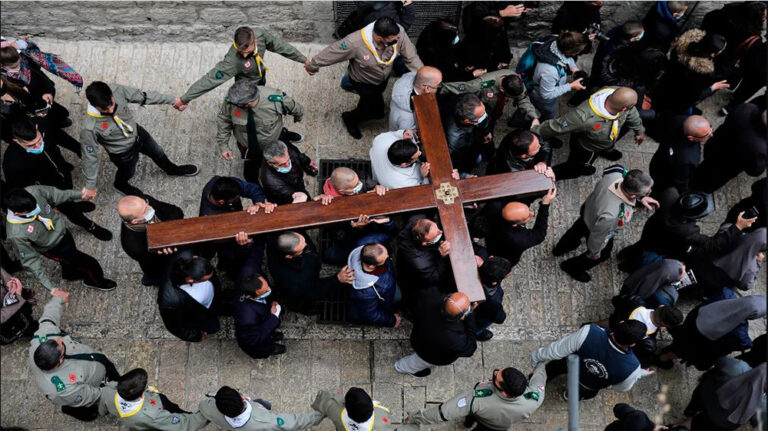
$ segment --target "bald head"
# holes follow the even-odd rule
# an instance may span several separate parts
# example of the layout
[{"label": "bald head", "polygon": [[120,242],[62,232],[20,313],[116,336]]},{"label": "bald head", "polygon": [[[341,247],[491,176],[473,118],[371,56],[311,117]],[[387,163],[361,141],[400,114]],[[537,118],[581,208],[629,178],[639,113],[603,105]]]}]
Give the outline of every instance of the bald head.
[{"label": "bald head", "polygon": [[447,297],[444,304],[444,311],[448,317],[462,319],[467,314],[471,307],[470,301],[467,295],[461,292],[456,292]]},{"label": "bald head", "polygon": [[428,66],[424,66],[418,70],[414,79],[413,87],[421,94],[434,93],[442,81],[442,74],[440,70],[434,67]]},{"label": "bald head", "polygon": [[638,97],[636,92],[632,88],[626,87],[620,87],[613,92],[606,100],[606,107],[611,111],[616,113],[630,108],[636,105]]},{"label": "bald head", "polygon": [[337,191],[350,190],[356,186],[358,181],[358,177],[354,170],[346,167],[338,167],[332,172],[330,180],[332,185]]},{"label": "bald head", "polygon": [[686,136],[696,138],[700,138],[707,137],[711,132],[711,125],[709,121],[704,117],[700,115],[691,115],[684,121],[683,126],[683,132]]},{"label": "bald head", "polygon": [[502,212],[502,218],[506,221],[510,222],[514,224],[524,224],[528,222],[532,216],[532,212],[530,211],[528,206],[522,203],[516,202],[510,202],[503,207]]},{"label": "bald head", "polygon": [[129,222],[143,218],[148,205],[144,199],[136,196],[125,196],[118,201],[118,212],[120,216],[124,221]]}]

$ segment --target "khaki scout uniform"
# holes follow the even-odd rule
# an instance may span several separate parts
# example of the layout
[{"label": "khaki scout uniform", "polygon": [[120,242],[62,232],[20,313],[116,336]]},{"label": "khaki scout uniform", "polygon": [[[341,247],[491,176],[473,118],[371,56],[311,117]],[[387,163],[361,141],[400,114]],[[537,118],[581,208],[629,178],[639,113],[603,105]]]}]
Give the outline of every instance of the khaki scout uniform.
[{"label": "khaki scout uniform", "polygon": [[[295,121],[300,121],[304,115],[304,107],[281,90],[268,87],[259,86],[259,103],[251,109],[254,116],[254,124],[257,135],[257,139],[259,146],[262,150],[271,144],[277,142],[283,128],[283,115],[292,115]],[[217,119],[217,132],[216,141],[220,152],[229,151],[229,137],[233,133],[238,146],[248,149],[248,133],[247,129],[248,117],[248,108],[242,108],[229,102],[228,98],[225,98],[220,109]]]},{"label": "khaki scout uniform", "polygon": [[187,103],[208,92],[234,77],[236,79],[247,78],[259,81],[263,79],[268,69],[262,60],[266,52],[271,51],[289,59],[303,64],[307,60],[305,56],[293,46],[281,38],[270,32],[257,28],[252,28],[256,41],[256,50],[246,58],[239,54],[233,43],[222,60],[215,65],[209,72],[194,83],[190,87],[180,98],[183,103]]},{"label": "khaki scout uniform", "polygon": [[[575,139],[577,144],[589,151],[595,152],[608,151],[613,148],[619,132],[625,123],[638,135],[644,134],[645,130],[636,108],[633,106],[630,110],[617,114],[615,120],[604,116],[597,111],[592,103],[594,95],[561,117],[548,120],[533,128],[532,131],[539,134],[545,139],[551,137],[571,133],[571,139]],[[598,91],[612,89],[607,87]]]},{"label": "khaki scout uniform", "polygon": [[44,308],[43,313],[39,321],[40,327],[35,333],[30,345],[28,361],[30,371],[36,384],[49,400],[56,405],[74,407],[84,407],[93,405],[99,400],[100,392],[99,386],[105,382],[106,372],[104,365],[97,361],[65,359],[61,365],[49,371],[42,371],[34,363],[34,353],[38,346],[49,339],[61,339],[66,347],[66,355],[97,353],[90,347],[80,343],[61,331],[59,327],[62,312],[63,302],[60,297],[53,297]]},{"label": "khaki scout uniform", "polygon": [[[63,216],[54,210],[54,206],[81,199],[81,192],[76,190],[63,190],[50,186],[29,186],[24,189],[32,194],[41,210],[38,218],[21,221],[14,220],[8,215],[6,219],[7,236],[16,248],[22,265],[28,271],[48,290],[52,290],[54,285],[43,269],[42,254],[59,244],[67,232]],[[52,226],[46,226],[45,219],[52,221]]]},{"label": "khaki scout uniform", "polygon": [[200,402],[199,407],[199,412],[208,420],[218,427],[225,430],[248,431],[286,431],[303,429],[318,425],[324,418],[323,414],[316,411],[307,413],[293,414],[276,414],[267,409],[259,403],[250,400],[246,401],[251,404],[251,412],[250,419],[241,427],[235,429],[230,426],[226,420],[224,415],[219,411],[215,404],[215,399],[211,397],[207,397]]},{"label": "khaki scout uniform", "polygon": [[140,405],[135,409],[123,409],[117,391],[117,382],[111,382],[101,388],[99,403],[99,415],[109,414],[117,418],[122,429],[133,431],[155,430],[162,431],[193,431],[200,430],[209,423],[200,413],[172,413],[164,409],[159,393],[151,387],[146,390]]},{"label": "khaki scout uniform", "polygon": [[[339,395],[335,396],[328,391],[322,389],[317,395],[311,407],[316,410],[332,421],[337,431],[350,431],[342,419],[346,409],[343,401],[343,397]],[[414,425],[392,425],[389,415],[391,411],[374,400],[373,420],[371,426],[367,431],[400,430],[418,430],[418,426]]]},{"label": "khaki scout uniform", "polygon": [[351,79],[355,82],[374,85],[379,85],[386,81],[391,75],[395,52],[402,57],[408,67],[412,71],[416,71],[423,66],[415,47],[408,37],[403,27],[398,25],[400,29],[398,36],[398,42],[393,46],[385,46],[377,44],[370,45],[363,37],[362,32],[371,26],[352,32],[344,38],[328,46],[310,60],[309,69],[315,71],[322,67],[349,60],[348,72]]},{"label": "khaki scout uniform", "polygon": [[[500,91],[501,81],[505,76],[514,75],[514,71],[507,69],[503,69],[487,73],[473,80],[464,82],[459,82],[443,83],[442,91],[454,94],[469,93],[476,94],[484,104],[489,115],[495,113],[500,99],[506,96]],[[528,120],[540,118],[529,98],[524,88],[522,93],[516,97],[507,97],[506,104],[510,104],[514,107],[514,110],[521,110]],[[504,111],[509,112],[515,111],[507,111],[506,105]],[[504,116],[502,111],[499,116]]]},{"label": "khaki scout uniform", "polygon": [[118,84],[108,84],[113,93],[117,108],[116,115],[122,123],[130,126],[131,132],[127,126],[121,127],[111,115],[103,115],[87,112],[81,127],[82,168],[85,179],[85,187],[89,189],[96,189],[99,168],[98,143],[110,154],[120,154],[129,151],[136,142],[138,131],[138,126],[129,107],[129,103],[150,104],[170,104],[174,103],[174,97],[151,91],[143,91],[139,89]]},{"label": "khaki scout uniform", "polygon": [[523,395],[513,398],[504,398],[491,381],[479,383],[471,390],[466,391],[435,407],[420,410],[413,414],[409,415],[410,423],[417,424],[434,424],[461,419],[471,415],[482,425],[495,430],[507,430],[514,424],[526,419],[541,406],[544,400],[546,379],[545,363],[541,363],[535,368]]}]

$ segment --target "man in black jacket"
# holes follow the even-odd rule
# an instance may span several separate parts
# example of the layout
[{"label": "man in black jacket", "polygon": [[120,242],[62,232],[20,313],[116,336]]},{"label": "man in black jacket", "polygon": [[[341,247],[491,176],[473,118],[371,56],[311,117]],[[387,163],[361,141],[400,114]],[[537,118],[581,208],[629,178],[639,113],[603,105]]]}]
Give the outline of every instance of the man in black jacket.
[{"label": "man in black jacket", "polygon": [[541,142],[538,136],[527,130],[519,129],[506,135],[502,140],[489,166],[487,174],[498,174],[533,169],[537,172],[548,176],[554,180],[554,175],[550,168],[552,155],[552,151],[549,145],[545,142]]},{"label": "man in black jacket", "polygon": [[141,281],[144,286],[160,285],[162,277],[168,266],[168,256],[177,250],[173,248],[166,248],[157,252],[148,251],[147,225],[153,223],[180,219],[184,217],[183,211],[177,206],[160,201],[144,193],[144,198],[136,196],[125,196],[118,201],[118,213],[122,219],[121,228],[121,246],[127,255],[139,263],[143,273]]},{"label": "man in black jacket", "polygon": [[424,377],[430,375],[432,367],[450,365],[460,357],[471,357],[477,348],[476,327],[475,317],[471,313],[474,308],[466,294],[458,292],[445,296],[434,287],[419,292],[418,298],[419,310],[414,315],[414,326],[410,338],[411,344],[415,352],[400,359],[394,365],[396,371],[403,374],[410,374],[416,377]]},{"label": "man in black jacket", "polygon": [[[64,190],[73,189],[72,174],[73,166],[64,159],[59,148],[62,139],[73,139],[63,132],[54,130],[46,119],[40,117],[28,118],[24,116],[15,117],[11,127],[13,139],[4,154],[3,161],[3,169],[8,189],[21,188],[32,185],[44,185],[51,186]],[[103,241],[111,240],[112,233],[88,218],[83,214],[96,208],[92,202],[67,202],[56,207],[73,223],[82,227],[97,238]]]},{"label": "man in black jacket", "polygon": [[683,19],[688,8],[687,1],[657,1],[651,8],[642,21],[645,32],[644,43],[647,46],[659,49],[663,52],[667,53],[680,31],[680,23]]},{"label": "man in black jacket", "polygon": [[315,177],[318,171],[315,162],[293,145],[279,141],[264,148],[264,158],[259,173],[259,182],[269,200],[279,205],[291,203],[306,202],[311,197],[304,184],[304,172]]},{"label": "man in black jacket", "polygon": [[314,245],[307,235],[290,231],[286,231],[269,241],[267,245],[267,263],[270,274],[274,282],[276,296],[291,310],[304,314],[317,314],[317,303],[329,297],[334,290],[341,288],[341,283],[350,283],[354,278],[354,272],[348,268],[343,269],[337,275],[320,278],[320,272],[322,263]]},{"label": "man in black jacket", "polygon": [[476,317],[477,335],[477,340],[482,342],[490,340],[493,336],[493,332],[488,329],[492,323],[501,324],[505,321],[507,316],[503,306],[503,291],[501,282],[511,274],[512,266],[508,260],[502,257],[496,256],[489,256],[482,260],[478,268],[478,274],[485,294],[486,300],[477,306],[473,313]]},{"label": "man in black jacket", "polygon": [[415,305],[416,292],[433,285],[445,293],[453,290],[453,280],[449,256],[451,248],[450,242],[442,239],[443,234],[436,223],[426,218],[420,218],[415,220],[399,233],[396,263],[396,271],[401,285],[404,303],[410,308]]},{"label": "man in black jacket", "polygon": [[242,350],[250,356],[257,359],[285,353],[286,347],[276,342],[283,338],[283,334],[276,330],[280,323],[281,305],[275,301],[268,302],[266,298],[271,294],[271,288],[263,277],[257,273],[245,276],[238,284],[239,292],[234,304],[235,333],[238,344]]},{"label": "man in black jacket", "polygon": [[663,119],[664,123],[659,147],[650,161],[649,172],[654,181],[653,190],[653,195],[658,195],[660,191],[670,187],[675,187],[680,194],[689,190],[689,184],[701,158],[701,146],[713,136],[711,124],[705,117],[698,115],[687,116],[683,115],[677,115]]},{"label": "man in black jacket", "polygon": [[704,148],[704,158],[696,171],[691,184],[692,189],[711,193],[719,189],[729,181],[744,172],[753,177],[757,177],[765,173],[768,156],[768,147],[766,121],[766,112],[762,111],[755,105],[751,103],[745,103],[736,106],[731,109],[723,124],[717,130]]},{"label": "man in black jacket", "polygon": [[513,266],[517,265],[524,251],[541,243],[546,236],[548,224],[549,206],[556,195],[556,189],[552,188],[542,199],[539,208],[539,213],[533,228],[529,229],[524,226],[534,218],[534,212],[529,209],[528,205],[518,202],[511,202],[500,208],[498,204],[494,202],[485,207],[488,209],[489,231],[486,237],[486,244],[490,254],[506,258]]},{"label": "man in black jacket", "polygon": [[225,311],[221,293],[219,280],[210,261],[198,256],[194,256],[191,251],[186,250],[179,253],[171,259],[168,271],[158,293],[158,304],[161,317],[168,331],[182,340],[192,342],[197,342],[205,340],[208,334],[217,333],[221,327],[218,318],[220,311]]}]

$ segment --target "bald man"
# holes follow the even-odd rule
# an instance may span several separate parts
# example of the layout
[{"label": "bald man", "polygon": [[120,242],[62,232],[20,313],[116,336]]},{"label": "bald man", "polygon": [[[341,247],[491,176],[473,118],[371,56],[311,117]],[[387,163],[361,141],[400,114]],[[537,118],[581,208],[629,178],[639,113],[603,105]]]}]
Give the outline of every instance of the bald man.
[{"label": "bald man", "polygon": [[605,87],[596,92],[574,109],[559,117],[543,122],[540,126],[536,126],[531,129],[546,139],[570,133],[570,153],[566,162],[552,168],[558,181],[592,175],[597,171],[593,165],[598,156],[614,161],[619,160],[623,155],[616,147],[616,143],[623,135],[622,129],[627,128],[635,133],[635,143],[640,144],[645,138],[645,129],[635,106],[637,102],[637,93],[629,87]]},{"label": "bald man", "polygon": [[546,237],[548,224],[549,206],[557,194],[554,188],[549,190],[547,194],[543,196],[539,208],[539,212],[534,225],[532,229],[527,228],[526,224],[533,220],[535,215],[526,204],[518,202],[510,202],[502,207],[497,203],[491,203],[487,205],[485,210],[489,221],[489,232],[485,239],[489,254],[506,258],[514,267],[519,261],[524,251],[541,243]]},{"label": "bald man", "polygon": [[442,74],[440,70],[434,67],[428,66],[423,66],[416,72],[410,72],[405,74],[394,83],[393,87],[389,118],[389,131],[406,130],[413,130],[418,128],[414,112],[411,98],[415,95],[436,93],[440,87],[442,82]]},{"label": "bald man", "polygon": [[141,283],[146,286],[159,285],[167,266],[168,255],[173,253],[176,249],[165,249],[160,252],[149,252],[146,231],[147,225],[151,223],[180,219],[184,217],[183,211],[178,207],[158,200],[144,193],[144,198],[133,196],[125,196],[118,201],[118,213],[122,219],[121,230],[121,245],[126,254],[139,263],[143,273]]},{"label": "bald man", "polygon": [[658,149],[652,158],[649,167],[649,172],[654,181],[652,195],[658,195],[662,191],[670,187],[674,187],[681,194],[689,190],[689,184],[695,171],[700,163],[703,144],[707,142],[713,134],[711,124],[705,117],[698,115],[676,115],[663,119],[662,132]]},{"label": "bald man", "polygon": [[472,357],[477,347],[477,328],[475,318],[472,312],[478,303],[471,303],[466,294],[458,292],[446,296],[440,293],[435,286],[419,292],[417,301],[418,309],[414,314],[414,324],[410,339],[414,352],[402,358],[395,363],[394,367],[397,372],[418,377],[424,377],[430,375],[432,367],[449,365],[453,363],[460,357]]}]

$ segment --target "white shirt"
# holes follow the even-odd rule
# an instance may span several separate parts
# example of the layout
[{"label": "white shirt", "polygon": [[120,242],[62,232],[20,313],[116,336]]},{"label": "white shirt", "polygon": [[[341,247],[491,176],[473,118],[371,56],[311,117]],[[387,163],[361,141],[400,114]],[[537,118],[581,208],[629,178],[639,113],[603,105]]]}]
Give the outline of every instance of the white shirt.
[{"label": "white shirt", "polygon": [[422,163],[418,162],[406,168],[393,165],[389,160],[387,153],[390,147],[395,141],[403,139],[403,130],[397,130],[399,131],[387,132],[378,135],[374,140],[369,154],[372,168],[373,179],[379,184],[390,189],[394,189],[421,185],[429,182],[428,178],[422,177],[420,169]]},{"label": "white shirt", "polygon": [[214,295],[213,285],[209,280],[192,284],[186,284],[179,287],[183,290],[199,303],[206,308],[210,308]]}]

